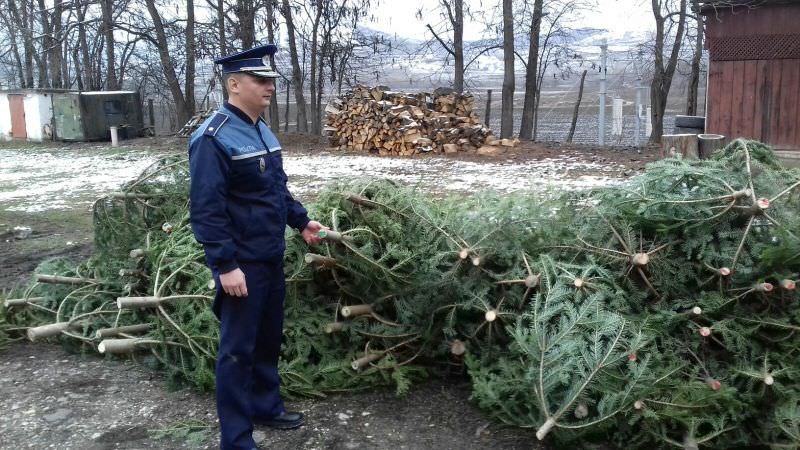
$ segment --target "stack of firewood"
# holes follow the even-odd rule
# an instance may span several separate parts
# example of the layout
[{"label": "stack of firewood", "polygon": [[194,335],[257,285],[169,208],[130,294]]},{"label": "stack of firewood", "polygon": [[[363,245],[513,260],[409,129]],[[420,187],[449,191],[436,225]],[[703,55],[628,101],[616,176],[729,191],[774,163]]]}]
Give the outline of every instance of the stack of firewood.
[{"label": "stack of firewood", "polygon": [[431,93],[422,92],[413,94],[392,91],[386,86],[371,87],[358,85],[351,91],[329,103],[326,109],[327,120],[325,130],[332,146],[342,150],[366,151],[386,155],[411,155],[424,152],[455,153],[460,151],[486,153],[495,153],[500,150],[499,146],[513,146],[516,141],[495,139],[490,129],[481,124],[477,115],[473,112],[474,98],[468,94],[459,94],[450,89],[441,88]]}]

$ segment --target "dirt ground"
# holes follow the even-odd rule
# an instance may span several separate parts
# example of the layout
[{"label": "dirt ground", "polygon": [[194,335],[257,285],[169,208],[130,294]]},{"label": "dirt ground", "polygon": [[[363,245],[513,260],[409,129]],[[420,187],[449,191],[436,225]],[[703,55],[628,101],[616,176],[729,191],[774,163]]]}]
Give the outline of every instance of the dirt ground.
[{"label": "dirt ground", "polygon": [[[68,354],[55,344],[37,343],[16,343],[0,355],[0,425],[0,449],[108,450],[113,449],[218,449],[216,413],[213,395],[198,393],[190,389],[170,391],[161,377],[133,361]],[[260,447],[274,449],[531,449],[535,440],[534,431],[504,427],[492,422],[468,401],[468,385],[431,381],[416,387],[407,397],[397,399],[392,391],[380,391],[296,402],[287,405],[306,414],[307,425],[296,430],[278,431],[257,427],[254,435]],[[189,430],[189,434],[165,433],[167,429],[179,430],[182,426]]]},{"label": "dirt ground", "polygon": [[[217,428],[213,395],[190,390],[170,391],[162,377],[131,361],[70,354],[55,344],[15,342],[0,354],[0,449],[147,449],[216,448]],[[646,163],[656,158],[653,149],[640,154],[634,149],[600,149],[589,147],[525,143],[503,154],[490,157],[466,154],[451,156],[421,155],[408,158],[386,158],[330,151],[324,141],[295,135],[281,135],[286,169],[304,199],[312,198],[315,187],[342,176],[375,173],[432,188],[433,193],[468,193],[480,187],[506,191],[538,188],[534,181],[555,181],[554,188],[577,189],[621,181],[641,171]],[[408,397],[397,398],[390,390],[302,401],[292,405],[307,414],[308,425],[298,430],[283,432],[259,429],[257,434],[261,447],[287,449],[493,449],[540,448],[532,431],[504,427],[490,420],[469,401],[469,386],[463,382],[433,380],[416,387]],[[91,159],[104,159],[110,151],[107,143],[70,145],[53,148],[43,145],[0,144],[0,261],[0,292],[26,281],[37,264],[46,258],[65,257],[78,261],[92,254],[91,199],[109,188],[102,183],[87,189],[88,176],[100,177],[103,169],[115,174],[123,167],[172,152],[185,152],[186,140],[174,138],[146,138],[126,142],[122,149],[113,149],[111,161],[117,158],[119,166],[76,168],[58,174],[39,173],[43,187],[75,177],[77,182],[58,189],[22,192],[20,186],[35,183],[36,174],[24,173],[15,179],[15,172],[36,170],[9,166],[29,157],[46,167],[50,158],[92,155]],[[14,236],[14,226],[30,227],[30,235],[21,240]],[[422,177],[408,177],[419,171]]]}]

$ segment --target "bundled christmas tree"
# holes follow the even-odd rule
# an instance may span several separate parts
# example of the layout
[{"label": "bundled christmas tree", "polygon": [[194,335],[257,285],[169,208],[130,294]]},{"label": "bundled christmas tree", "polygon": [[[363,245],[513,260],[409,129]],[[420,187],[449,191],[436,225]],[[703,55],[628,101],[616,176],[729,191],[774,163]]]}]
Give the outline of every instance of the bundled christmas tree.
[{"label": "bundled christmas tree", "polygon": [[[312,216],[329,225],[323,245],[309,248],[295,234],[287,234],[285,342],[280,367],[285,395],[313,396],[394,384],[400,394],[409,390],[414,380],[429,374],[469,374],[476,400],[488,413],[512,425],[535,428],[538,436],[569,448],[598,441],[624,448],[656,447],[798,447],[800,435],[797,350],[800,318],[795,285],[800,267],[800,172],[783,168],[766,146],[738,140],[705,162],[671,158],[651,164],[644,174],[623,185],[549,198],[521,193],[501,197],[489,194],[435,200],[385,180],[355,180],[328,186],[310,207]],[[172,379],[211,389],[219,326],[209,307],[216,289],[188,223],[186,159],[167,159],[144,172],[140,178],[95,204],[96,253],[77,268],[54,260],[41,265],[32,284],[12,293],[7,316],[14,326],[26,326],[31,340],[56,337],[70,348],[130,355],[167,373]]]},{"label": "bundled christmas tree", "polygon": [[[737,141],[711,161],[664,160],[649,166],[646,173],[628,184],[591,193],[575,226],[576,237],[553,256],[573,264],[553,263],[543,272],[566,278],[538,294],[527,312],[510,328],[515,343],[501,357],[474,359],[469,366],[478,402],[502,420],[521,426],[537,427],[540,438],[551,432],[560,443],[595,440],[616,442],[621,448],[678,446],[683,448],[753,446],[793,448],[800,444],[792,424],[796,424],[798,365],[795,358],[798,309],[795,287],[798,267],[797,237],[800,173],[780,168],[769,150],[757,143]],[[601,299],[587,303],[580,290],[587,290]]]}]

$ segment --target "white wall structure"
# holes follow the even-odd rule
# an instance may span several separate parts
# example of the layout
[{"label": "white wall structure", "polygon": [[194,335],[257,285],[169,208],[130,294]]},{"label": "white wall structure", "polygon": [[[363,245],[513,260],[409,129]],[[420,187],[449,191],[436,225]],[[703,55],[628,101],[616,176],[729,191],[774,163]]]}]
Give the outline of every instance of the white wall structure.
[{"label": "white wall structure", "polygon": [[7,141],[12,139],[11,134],[11,119],[10,106],[7,94],[3,93],[0,93],[0,141]]},{"label": "white wall structure", "polygon": [[616,136],[622,135],[623,129],[623,99],[619,98],[615,98],[613,101],[612,118],[613,116],[612,129],[612,134]]},{"label": "white wall structure", "polygon": [[52,138],[52,124],[53,114],[51,94],[41,93],[25,93],[24,103],[26,127],[27,139],[30,141],[41,141]]}]

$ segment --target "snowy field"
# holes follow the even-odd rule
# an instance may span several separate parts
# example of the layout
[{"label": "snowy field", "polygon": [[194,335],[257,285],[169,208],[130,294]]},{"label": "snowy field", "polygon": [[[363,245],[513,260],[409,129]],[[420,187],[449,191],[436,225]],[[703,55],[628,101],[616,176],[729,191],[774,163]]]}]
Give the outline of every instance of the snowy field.
[{"label": "snowy field", "polygon": [[[325,152],[297,155],[287,152],[284,156],[284,167],[290,179],[290,190],[300,198],[307,198],[330,181],[366,176],[384,177],[434,193],[467,193],[485,190],[504,192],[523,190],[569,190],[590,188],[618,182],[624,167],[615,164],[591,162],[568,156],[530,161],[498,160],[477,162],[441,157],[394,158],[354,155]],[[134,179],[144,169],[165,154],[134,147],[122,147],[115,149],[104,147],[78,148],[73,146],[61,148],[52,147],[0,148],[0,210],[33,212],[57,209],[88,208],[97,197],[117,189],[121,183]]]}]

